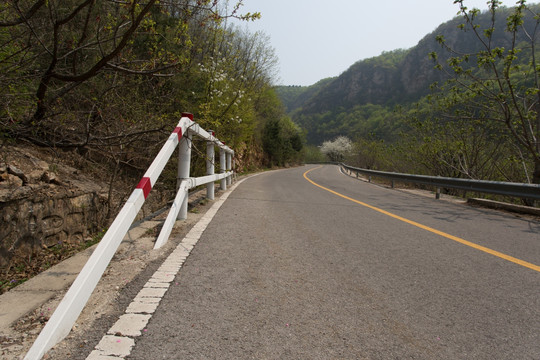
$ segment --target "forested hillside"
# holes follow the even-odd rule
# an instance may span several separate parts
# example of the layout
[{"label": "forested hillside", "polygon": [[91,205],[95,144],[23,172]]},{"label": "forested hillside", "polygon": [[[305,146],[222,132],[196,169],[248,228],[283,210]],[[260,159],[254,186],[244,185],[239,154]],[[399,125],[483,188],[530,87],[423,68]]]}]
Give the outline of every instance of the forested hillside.
[{"label": "forested hillside", "polygon": [[241,2],[184,0],[149,1],[53,0],[29,1],[7,1],[0,4],[0,138],[3,145],[23,140],[29,143],[49,148],[72,150],[117,168],[144,169],[177,122],[181,112],[191,112],[203,127],[214,130],[219,138],[236,149],[240,167],[295,161],[298,157],[295,150],[287,152],[289,158],[279,158],[269,153],[264,154],[262,136],[263,130],[269,120],[278,121],[280,142],[292,149],[288,139],[299,134],[274,98],[272,83],[277,60],[265,34],[245,32],[229,24],[232,18],[250,21],[258,18],[259,14],[242,14]]},{"label": "forested hillside", "polygon": [[293,120],[304,129],[311,150],[323,144],[322,149],[331,148],[344,136],[355,141],[347,161],[359,166],[386,170],[481,179],[540,183],[540,56],[539,47],[540,5],[518,0],[516,7],[508,8],[500,6],[498,1],[489,1],[489,10],[483,12],[467,7],[467,0],[454,1],[460,10],[459,15],[427,35],[413,48],[386,52],[376,57],[359,61],[338,76],[309,87],[281,87],[277,89]]}]

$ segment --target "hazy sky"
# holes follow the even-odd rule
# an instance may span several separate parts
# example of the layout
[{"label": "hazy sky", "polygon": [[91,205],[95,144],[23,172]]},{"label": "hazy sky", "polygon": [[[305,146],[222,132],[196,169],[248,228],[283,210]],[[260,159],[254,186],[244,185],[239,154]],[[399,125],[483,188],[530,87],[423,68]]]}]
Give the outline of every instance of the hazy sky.
[{"label": "hazy sky", "polygon": [[[271,43],[279,60],[279,78],[276,83],[283,85],[310,85],[324,78],[337,76],[358,60],[376,56],[383,52],[401,48],[406,49],[413,47],[426,35],[435,30],[440,24],[453,18],[459,10],[458,5],[453,4],[453,0],[245,0],[241,12],[261,12],[262,19],[243,25],[252,31],[263,30],[271,39]],[[465,5],[470,8],[475,7],[483,10],[487,9],[486,0],[465,0]],[[503,0],[505,6],[513,6],[517,0]]]}]

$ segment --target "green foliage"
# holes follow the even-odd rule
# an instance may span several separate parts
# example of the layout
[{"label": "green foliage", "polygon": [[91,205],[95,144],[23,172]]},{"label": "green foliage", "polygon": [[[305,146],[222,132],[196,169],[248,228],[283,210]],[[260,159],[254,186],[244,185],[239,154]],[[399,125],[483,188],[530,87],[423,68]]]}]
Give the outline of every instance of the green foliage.
[{"label": "green foliage", "polygon": [[198,64],[197,75],[199,86],[203,84],[196,103],[200,117],[200,124],[204,127],[211,128],[227,140],[233,147],[250,140],[256,127],[257,117],[257,100],[265,91],[271,81],[276,60],[273,50],[268,45],[268,38],[260,33],[250,34],[232,27],[214,31],[212,42],[206,44],[207,49],[214,47],[213,51]]},{"label": "green foliage", "polygon": [[506,166],[512,149],[508,139],[496,124],[486,124],[479,120],[475,121],[464,119],[451,119],[438,117],[444,112],[436,113],[437,104],[428,104],[433,107],[427,107],[425,103],[410,112],[408,120],[412,130],[403,135],[402,141],[397,145],[402,162],[408,169],[412,169],[416,173],[461,178],[498,180],[507,181],[512,178],[516,181],[514,169],[510,169]]},{"label": "green foliage", "polygon": [[[464,129],[472,134],[476,128],[491,129],[482,137],[488,141],[482,147],[488,154],[490,146],[504,142],[510,144],[505,149],[514,158],[520,158],[523,163],[523,174],[519,177],[511,176],[516,181],[532,181],[540,184],[540,143],[537,138],[540,133],[540,99],[538,95],[540,88],[538,58],[540,53],[536,48],[537,29],[539,24],[540,5],[527,6],[524,1],[518,1],[517,6],[511,9],[500,8],[500,1],[491,1],[489,12],[481,17],[476,9],[468,10],[464,5],[464,1],[458,1],[464,23],[460,30],[470,33],[471,43],[478,45],[473,51],[459,51],[456,45],[442,43],[443,48],[456,55],[449,58],[445,64],[435,57],[437,67],[449,75],[449,80],[439,87],[438,104],[445,115],[456,122],[459,129]],[[453,153],[458,153],[464,149],[454,149]],[[504,35],[499,34],[502,28],[506,31]],[[532,178],[529,174],[533,163]],[[500,24],[505,18],[505,26]],[[460,164],[463,173],[467,173]],[[495,132],[497,136],[490,136]]]},{"label": "green foliage", "polygon": [[379,140],[372,138],[365,139],[360,137],[354,144],[352,154],[346,159],[346,163],[356,167],[375,170],[384,170],[393,169],[393,165],[392,161],[393,157],[392,151],[392,147],[388,146],[383,140]]},{"label": "green foliage", "polygon": [[[140,175],[177,122],[181,111],[192,112],[203,127],[215,131],[218,137],[232,147],[247,149],[260,147],[261,130],[267,119],[259,110],[259,100],[271,85],[275,72],[276,58],[267,37],[259,33],[252,34],[227,25],[224,19],[234,17],[244,20],[256,20],[261,14],[240,14],[241,0],[231,7],[225,0],[213,1],[182,0],[177,2],[139,1],[124,2],[69,0],[38,0],[35,7],[24,3],[10,2],[0,5],[0,80],[3,85],[0,89],[0,137],[27,140],[43,146],[73,149],[113,168],[112,182],[117,171]],[[295,149],[301,145],[292,136]]]},{"label": "green foliage", "polygon": [[325,162],[327,161],[327,157],[322,153],[319,147],[312,145],[306,145],[304,149],[304,162],[307,163],[318,163]]},{"label": "green foliage", "polygon": [[303,143],[300,132],[296,125],[286,116],[281,118],[274,118],[270,119],[265,123],[262,134],[262,141],[263,149],[268,157],[268,166],[284,166],[293,163],[297,163],[301,161],[302,155]]},{"label": "green foliage", "polygon": [[304,128],[307,133],[308,142],[312,144],[320,144],[328,138],[334,138],[338,136],[349,136],[353,138],[366,138],[373,137],[385,140],[391,142],[396,140],[401,126],[400,115],[392,107],[380,105],[369,104],[357,105],[347,110],[340,108],[336,109],[319,114],[307,115],[294,115],[293,120]]},{"label": "green foliage", "polygon": [[265,124],[262,135],[262,140],[263,148],[265,152],[269,157],[270,166],[275,165],[283,165],[284,153],[284,141],[281,135],[282,127],[279,119],[271,119]]},{"label": "green foliage", "polygon": [[300,128],[295,124],[291,120],[286,114],[282,104],[276,92],[275,88],[268,87],[261,92],[256,102],[256,111],[261,135],[260,142],[266,158],[266,164],[269,166],[283,166],[301,161],[304,140]]}]

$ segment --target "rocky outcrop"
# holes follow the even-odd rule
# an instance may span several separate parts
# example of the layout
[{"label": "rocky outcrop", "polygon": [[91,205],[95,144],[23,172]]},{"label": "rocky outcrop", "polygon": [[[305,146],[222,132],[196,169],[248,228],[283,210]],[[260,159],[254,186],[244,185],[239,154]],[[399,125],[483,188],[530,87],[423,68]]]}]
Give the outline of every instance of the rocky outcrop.
[{"label": "rocky outcrop", "polygon": [[30,255],[43,248],[48,248],[64,242],[81,242],[104,225],[107,194],[103,192],[104,186],[86,178],[75,169],[65,165],[46,162],[33,155],[29,149],[19,148],[10,148],[9,155],[5,156],[0,166],[0,269],[8,267],[13,258]]}]

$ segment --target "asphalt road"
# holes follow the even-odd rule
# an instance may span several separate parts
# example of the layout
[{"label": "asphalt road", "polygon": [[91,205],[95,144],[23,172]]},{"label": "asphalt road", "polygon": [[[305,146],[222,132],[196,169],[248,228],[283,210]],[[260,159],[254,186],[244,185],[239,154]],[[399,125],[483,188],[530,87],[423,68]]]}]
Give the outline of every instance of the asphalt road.
[{"label": "asphalt road", "polygon": [[[302,175],[316,165],[265,173],[246,180],[232,193],[211,222],[169,290],[127,359],[540,359],[540,272],[511,260],[540,265],[540,222],[493,211],[450,203],[365,183],[341,174],[336,166],[319,167],[305,175],[316,183],[349,198],[344,198],[312,184]],[[390,216],[377,210],[381,209],[404,219]]]}]

